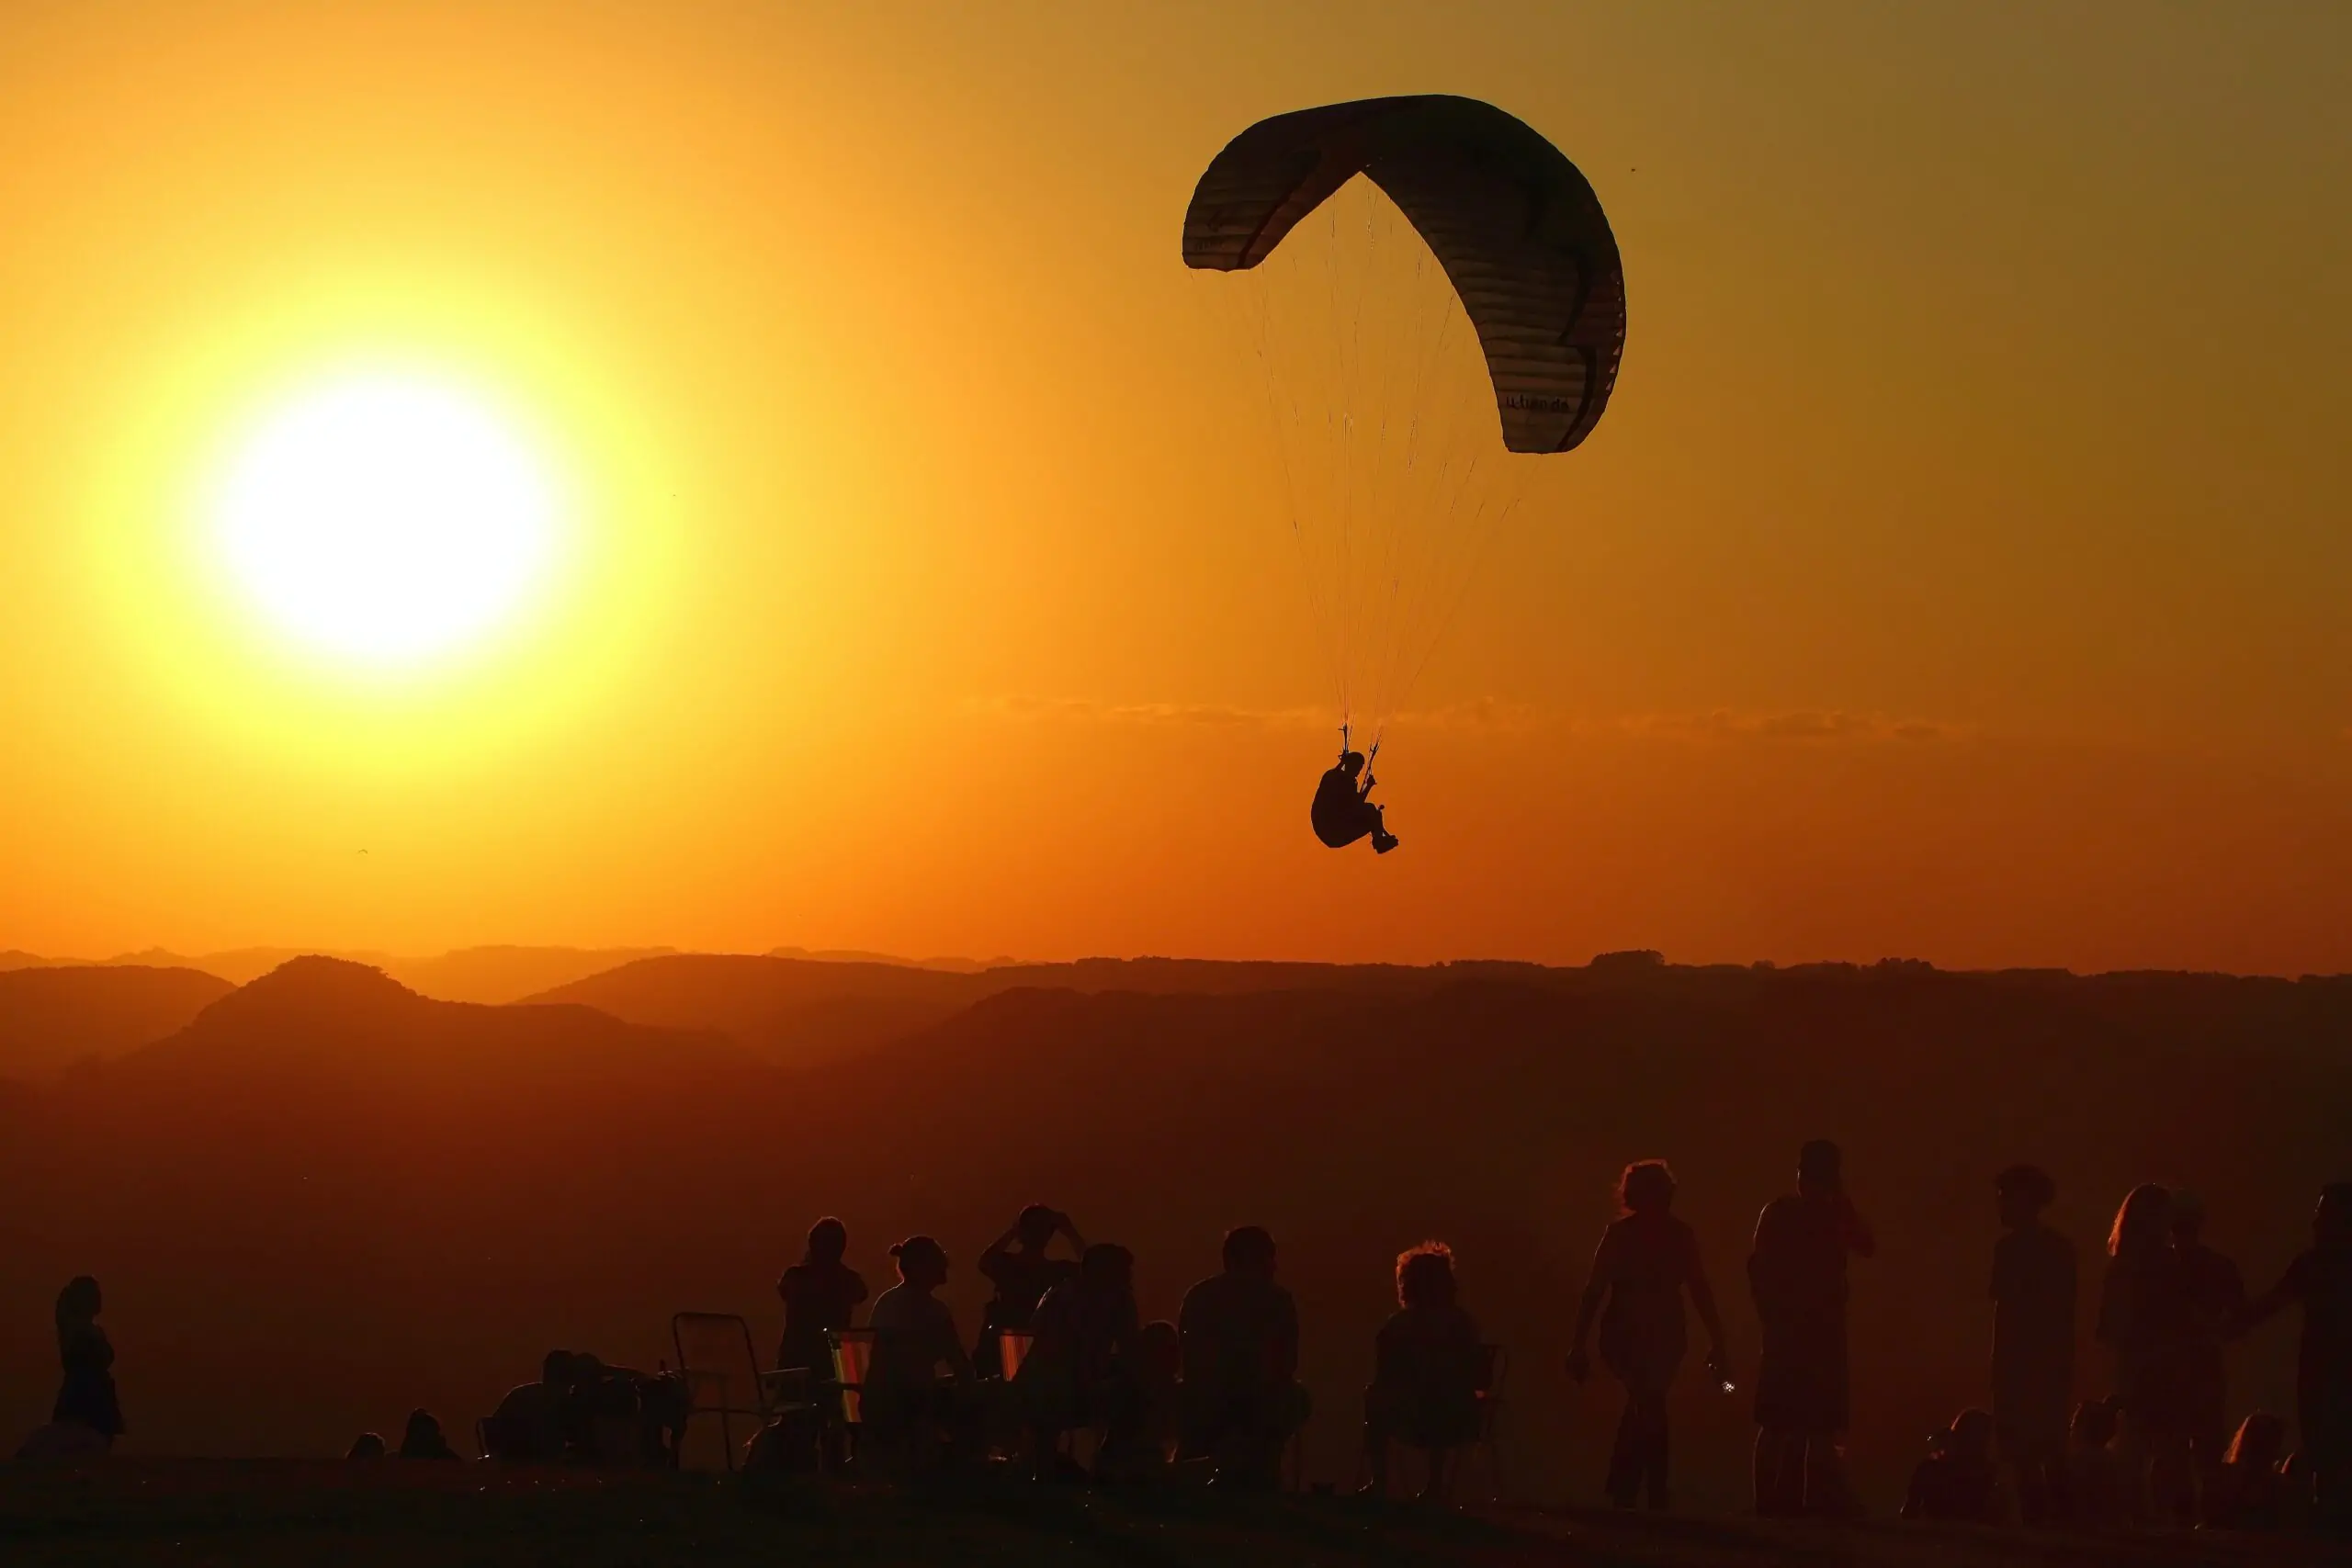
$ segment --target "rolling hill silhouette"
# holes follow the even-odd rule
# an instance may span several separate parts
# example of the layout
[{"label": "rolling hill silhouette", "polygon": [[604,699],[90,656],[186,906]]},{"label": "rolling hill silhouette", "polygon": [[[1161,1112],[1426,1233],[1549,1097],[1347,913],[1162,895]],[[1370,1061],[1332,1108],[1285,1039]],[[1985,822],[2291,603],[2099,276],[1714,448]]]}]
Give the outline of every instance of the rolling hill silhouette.
[{"label": "rolling hill silhouette", "polygon": [[165,1036],[187,1022],[203,1008],[232,991],[232,985],[215,976],[184,967],[26,967],[0,971],[0,1077],[44,1077],[85,1059],[111,1057]]},{"label": "rolling hill silhouette", "polygon": [[[1507,966],[1272,975],[1257,965],[1046,965],[978,977],[899,970],[885,996],[952,1010],[898,1039],[816,1040],[797,1068],[775,1065],[772,1043],[621,1021],[576,1004],[482,1008],[430,1001],[358,966],[305,959],[216,1002],[172,1038],[0,1108],[0,1404],[32,1422],[49,1395],[48,1296],[74,1271],[104,1279],[136,1450],[323,1453],[421,1402],[464,1427],[554,1344],[651,1363],[673,1309],[743,1310],[764,1343],[777,1328],[772,1281],[814,1216],[840,1213],[870,1282],[887,1281],[886,1243],[920,1228],[946,1239],[960,1324],[977,1322],[976,1251],[1027,1201],[1066,1205],[1090,1235],[1133,1246],[1146,1313],[1167,1315],[1237,1222],[1272,1227],[1305,1315],[1313,1471],[1343,1479],[1352,1460],[1352,1410],[1398,1248],[1433,1234],[1461,1249],[1467,1304],[1515,1354],[1509,1431],[1519,1485],[1532,1495],[1590,1495],[1615,1414],[1614,1391],[1573,1391],[1557,1366],[1616,1168],[1634,1156],[1671,1158],[1749,1372],[1757,1344],[1739,1270],[1757,1208],[1783,1187],[1803,1138],[1836,1135],[1884,1250],[1855,1276],[1856,1445],[1861,1477],[1883,1506],[1925,1432],[1984,1394],[1992,1172],[2019,1157],[2049,1166],[2090,1288],[2108,1211],[2135,1180],[2179,1179],[2207,1194],[2212,1239],[2263,1284],[2301,1241],[2313,1189],[2352,1169],[2352,983],[2178,976],[1947,975],[1920,966],[1694,969],[1624,962],[1565,972]],[[1690,1501],[1733,1504],[1744,1482],[1747,1399],[1712,1396],[1686,1378],[1677,1445]],[[655,961],[627,982],[707,1019],[816,980],[740,962]],[[2269,1335],[2237,1356],[2236,1405],[2289,1407],[2287,1335]],[[2085,1313],[2084,1391],[2105,1384]],[[926,987],[998,986],[952,1006]],[[1041,974],[1085,976],[1092,986],[1009,984]],[[832,972],[837,987],[881,987],[876,976]]]},{"label": "rolling hill silhouette", "polygon": [[1396,966],[1137,958],[1004,964],[976,971],[888,961],[771,955],[678,954],[630,963],[526,998],[535,1003],[565,1002],[591,1006],[628,1021],[662,1027],[715,1029],[780,1063],[799,1066],[876,1045],[937,1024],[980,999],[1016,988],[1065,988],[1081,992],[1232,995],[1295,990],[1348,990],[1392,996],[1419,995],[1467,973],[1536,972],[1520,965]]}]

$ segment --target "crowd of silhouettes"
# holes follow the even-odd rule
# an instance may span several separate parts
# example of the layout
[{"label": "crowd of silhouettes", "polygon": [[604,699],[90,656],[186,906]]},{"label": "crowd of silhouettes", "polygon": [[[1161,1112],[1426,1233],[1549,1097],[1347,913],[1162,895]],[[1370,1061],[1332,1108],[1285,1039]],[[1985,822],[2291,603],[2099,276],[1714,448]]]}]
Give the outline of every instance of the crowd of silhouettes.
[{"label": "crowd of silhouettes", "polygon": [[[2352,1182],[2324,1188],[2305,1247],[2267,1292],[2249,1299],[2238,1267],[2204,1241],[2205,1205],[2190,1191],[2147,1183],[2126,1194],[2107,1234],[2093,1332],[2113,1359],[2110,1395],[2076,1401],[2076,1248],[2046,1222],[2057,1185],[2041,1167],[2018,1163],[1995,1177],[1990,1408],[1966,1408],[1930,1438],[1905,1495],[1904,1516],[1928,1520],[2274,1529],[2304,1518],[2340,1528],[2352,1511]],[[813,1468],[849,1453],[845,1393],[855,1394],[858,1462],[906,1473],[1019,1455],[1036,1477],[1077,1472],[1070,1434],[1093,1433],[1092,1475],[1132,1479],[1186,1465],[1221,1487],[1274,1487],[1311,1409],[1298,1373],[1300,1320],[1266,1229],[1244,1224],[1224,1236],[1221,1269],[1187,1290],[1176,1321],[1141,1321],[1128,1248],[1085,1239],[1066,1213],[1033,1204],[979,1258],[993,1292],[969,1348],[940,1292],[951,1271],[944,1247],[919,1234],[889,1248],[898,1278],[865,1314],[871,1352],[851,1385],[835,1356],[868,1294],[840,1219],[821,1218],[776,1286],[786,1312],[776,1374],[825,1394],[776,1419],[751,1445],[753,1464]],[[1842,1447],[1850,1420],[1847,1269],[1877,1243],[1848,1190],[1839,1146],[1816,1139],[1799,1150],[1794,1188],[1762,1209],[1746,1269],[1761,1337],[1755,1378],[1754,1508],[1760,1516],[1845,1516],[1859,1511]],[[1590,1342],[1624,1394],[1603,1486],[1616,1506],[1670,1506],[1668,1395],[1688,1349],[1685,1297],[1707,1332],[1709,1381],[1733,1391],[1731,1349],[1693,1230],[1672,1213],[1677,1182],[1663,1160],[1627,1165],[1574,1320],[1567,1370],[1579,1383],[1590,1376]],[[1385,1495],[1399,1445],[1426,1452],[1424,1495],[1443,1495],[1450,1459],[1486,1436],[1498,1356],[1463,1304],[1453,1250],[1428,1241],[1395,1259],[1396,1310],[1378,1331],[1363,1405],[1363,1491]],[[479,1427],[485,1455],[516,1462],[675,1463],[692,1404],[682,1374],[611,1366],[585,1352],[557,1350]],[[70,1460],[104,1454],[125,1428],[97,1280],[84,1275],[56,1298],[60,1392],[24,1456]],[[2292,1307],[2301,1311],[2294,1420],[2256,1410],[2232,1426],[2226,1346]],[[458,1457],[433,1414],[413,1411],[396,1450],[370,1432],[350,1446],[352,1460],[451,1461]]]}]

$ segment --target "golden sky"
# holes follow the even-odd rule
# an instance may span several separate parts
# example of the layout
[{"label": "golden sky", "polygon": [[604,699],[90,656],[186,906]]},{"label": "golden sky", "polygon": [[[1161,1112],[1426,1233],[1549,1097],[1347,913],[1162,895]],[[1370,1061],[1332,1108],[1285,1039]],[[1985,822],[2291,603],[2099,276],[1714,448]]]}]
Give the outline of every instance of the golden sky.
[{"label": "golden sky", "polygon": [[[1456,5],[149,4],[10,0],[0,22],[0,944],[56,953],[281,942],[416,951],[488,942],[854,946],[910,953],[1550,959],[1645,944],[1683,960],[1920,955],[1951,964],[2352,968],[2352,11],[2342,6]],[[1591,440],[1529,478],[1380,759],[1398,854],[1321,850],[1305,817],[1335,719],[1251,381],[1176,244],[1193,180],[1230,134],[1275,111],[1418,90],[1487,97],[1549,135],[1593,180],[1623,249],[1632,324],[1615,400]],[[255,412],[352,367],[420,367],[507,411],[567,498],[564,564],[526,611],[461,659],[387,675],[303,655],[199,570],[188,543],[208,475]]]}]

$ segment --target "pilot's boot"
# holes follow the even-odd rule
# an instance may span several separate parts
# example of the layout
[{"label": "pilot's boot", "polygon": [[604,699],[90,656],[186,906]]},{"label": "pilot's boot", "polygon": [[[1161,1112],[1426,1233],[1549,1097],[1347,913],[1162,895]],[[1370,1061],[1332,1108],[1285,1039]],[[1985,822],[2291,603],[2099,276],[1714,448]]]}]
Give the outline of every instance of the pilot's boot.
[{"label": "pilot's boot", "polygon": [[1399,841],[1396,836],[1385,830],[1376,830],[1373,836],[1373,845],[1376,853],[1385,854],[1396,847]]}]

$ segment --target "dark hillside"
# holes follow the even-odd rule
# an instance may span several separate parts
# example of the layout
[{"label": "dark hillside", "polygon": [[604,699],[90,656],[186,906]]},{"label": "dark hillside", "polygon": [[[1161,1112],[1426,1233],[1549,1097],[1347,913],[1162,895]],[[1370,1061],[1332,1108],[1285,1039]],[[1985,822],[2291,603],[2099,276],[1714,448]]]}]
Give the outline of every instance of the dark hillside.
[{"label": "dark hillside", "polygon": [[[2210,1199],[2212,1239],[2262,1285],[2300,1244],[2313,1189],[2352,1168],[2352,986],[2194,976],[1952,976],[1922,969],[1418,971],[1416,984],[1192,994],[1009,988],[914,1036],[783,1072],[717,1036],[628,1025],[579,1007],[474,1008],[425,1001],[367,971],[318,960],[227,998],[172,1041],[48,1091],[0,1130],[0,1180],[23,1200],[0,1210],[0,1404],[29,1425],[49,1395],[48,1296],[81,1269],[105,1280],[137,1449],[324,1452],[421,1402],[464,1426],[555,1344],[653,1360],[669,1312],[687,1305],[746,1311],[764,1344],[778,1325],[771,1282],[819,1213],[848,1220],[854,1264],[886,1283],[888,1241],[921,1227],[948,1242],[959,1322],[976,1322],[975,1254],[1025,1201],[1068,1206],[1089,1233],[1135,1247],[1147,1312],[1168,1314],[1232,1223],[1268,1224],[1306,1313],[1317,1473],[1346,1479],[1352,1412],[1397,1247],[1436,1235],[1460,1248],[1470,1306],[1515,1353],[1510,1424],[1515,1472],[1529,1494],[1589,1493],[1615,1412],[1612,1390],[1573,1391],[1557,1370],[1575,1295],[1622,1161],[1668,1156],[1727,1303],[1744,1370],[1757,1346],[1739,1268],[1757,1208],[1784,1185],[1799,1141],[1836,1135],[1884,1254],[1856,1270],[1857,1458],[1882,1508],[1926,1430],[1983,1395],[1992,1171],[2018,1157],[2050,1166],[2090,1285],[2108,1211],[2136,1179],[2185,1180]],[[1729,1504],[1743,1477],[1747,1404],[1687,1382],[1679,1449],[1691,1502]],[[2238,1404],[2287,1407],[2288,1332],[2273,1331],[2238,1356]],[[2086,1348],[2084,1389],[2101,1386],[2105,1364]]]}]

